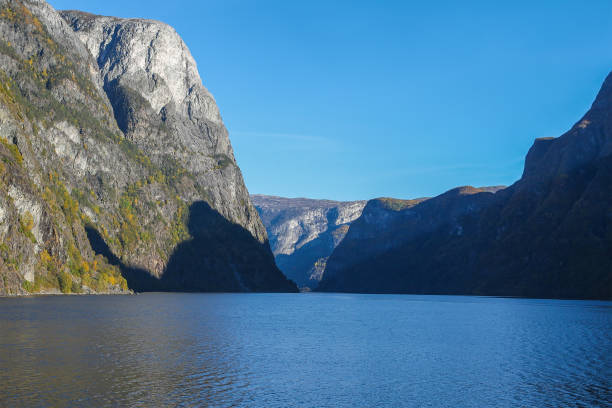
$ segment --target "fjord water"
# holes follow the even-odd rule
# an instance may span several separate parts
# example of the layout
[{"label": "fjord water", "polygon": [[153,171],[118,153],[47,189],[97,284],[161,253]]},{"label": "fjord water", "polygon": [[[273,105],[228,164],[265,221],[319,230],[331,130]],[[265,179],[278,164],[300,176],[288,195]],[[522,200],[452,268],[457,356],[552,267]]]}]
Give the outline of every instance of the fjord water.
[{"label": "fjord water", "polygon": [[0,406],[140,406],[357,407],[392,406],[447,407],[515,407],[605,406],[610,404],[612,302],[435,296],[324,294],[151,294],[132,296],[99,296],[0,298]]}]

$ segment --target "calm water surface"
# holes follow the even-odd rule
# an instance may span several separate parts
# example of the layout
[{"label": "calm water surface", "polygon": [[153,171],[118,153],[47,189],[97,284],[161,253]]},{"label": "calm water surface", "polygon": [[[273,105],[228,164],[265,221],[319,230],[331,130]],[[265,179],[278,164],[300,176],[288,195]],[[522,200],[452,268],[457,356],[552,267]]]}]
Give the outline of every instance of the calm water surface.
[{"label": "calm water surface", "polygon": [[612,302],[535,300],[436,296],[315,294],[148,294],[135,296],[50,297],[0,299],[0,406],[122,406],[369,407],[611,407]]}]

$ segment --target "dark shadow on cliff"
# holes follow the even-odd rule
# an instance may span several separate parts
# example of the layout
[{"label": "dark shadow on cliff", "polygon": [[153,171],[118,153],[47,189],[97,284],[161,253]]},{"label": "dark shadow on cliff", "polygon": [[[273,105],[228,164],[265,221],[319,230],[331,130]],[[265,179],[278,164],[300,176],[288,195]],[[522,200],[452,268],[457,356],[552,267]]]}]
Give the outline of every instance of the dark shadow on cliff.
[{"label": "dark shadow on cliff", "polygon": [[170,258],[161,282],[166,290],[185,291],[268,291],[272,292],[285,291],[296,291],[295,285],[285,277],[277,267],[267,242],[261,243],[254,238],[249,231],[240,226],[229,221],[203,201],[192,203],[189,210],[188,228],[192,238],[178,245]]},{"label": "dark shadow on cliff", "polygon": [[110,264],[119,267],[122,275],[126,280],[129,288],[136,292],[151,291],[161,290],[160,281],[151,275],[146,270],[138,268],[131,267],[123,263],[112,251],[108,246],[98,231],[92,226],[86,226],[85,229],[91,246],[95,253],[104,256]]},{"label": "dark shadow on cliff", "polygon": [[188,228],[192,238],[177,245],[170,258],[162,277],[158,279],[149,274],[146,270],[127,266],[112,252],[100,234],[92,227],[85,228],[93,250],[107,258],[110,263],[119,267],[130,288],[135,291],[230,292],[296,292],[297,288],[294,283],[287,279],[277,267],[267,242],[261,243],[254,238],[249,231],[240,226],[229,221],[205,202],[201,201],[192,204],[189,209]]}]

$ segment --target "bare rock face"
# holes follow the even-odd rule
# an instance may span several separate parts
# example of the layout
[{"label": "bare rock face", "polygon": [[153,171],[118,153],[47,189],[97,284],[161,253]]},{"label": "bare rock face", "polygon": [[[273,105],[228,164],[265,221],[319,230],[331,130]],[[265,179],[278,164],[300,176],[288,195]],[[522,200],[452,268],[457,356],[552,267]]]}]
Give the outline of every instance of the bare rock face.
[{"label": "bare rock face", "polygon": [[157,164],[163,167],[180,166],[193,175],[201,190],[199,195],[230,220],[245,227],[262,243],[267,239],[266,232],[250,201],[241,173],[236,163],[228,135],[213,97],[202,84],[195,61],[184,42],[172,27],[158,21],[97,16],[77,11],[64,11],[62,14],[97,62],[105,90],[113,107],[117,122],[128,138],[136,144]]},{"label": "bare rock face", "polygon": [[315,288],[323,276],[327,259],[334,249],[342,240],[348,231],[352,222],[360,216],[366,202],[362,201],[342,202],[327,200],[317,200],[301,198],[288,198],[260,195],[251,195],[252,201],[259,212],[263,222],[267,229],[271,245],[277,264],[287,277],[293,280],[302,288]]},{"label": "bare rock face", "polygon": [[380,203],[369,202],[360,218],[354,222],[346,237],[330,256],[319,290],[331,291],[490,295],[559,298],[612,298],[612,217],[610,213],[612,206],[612,74],[609,74],[591,108],[568,132],[557,138],[537,139],[527,155],[523,174],[520,180],[505,189],[486,189],[460,188],[392,213],[381,210]]},{"label": "bare rock face", "polygon": [[[174,31],[163,23],[100,18],[74,12],[65,14],[72,25],[43,0],[0,0],[0,294],[92,292],[126,292],[135,290],[226,291],[296,291],[296,287],[276,268],[259,215],[251,204],[214,100],[202,85],[189,52]],[[86,23],[93,31],[92,37],[76,34],[71,27]]]}]

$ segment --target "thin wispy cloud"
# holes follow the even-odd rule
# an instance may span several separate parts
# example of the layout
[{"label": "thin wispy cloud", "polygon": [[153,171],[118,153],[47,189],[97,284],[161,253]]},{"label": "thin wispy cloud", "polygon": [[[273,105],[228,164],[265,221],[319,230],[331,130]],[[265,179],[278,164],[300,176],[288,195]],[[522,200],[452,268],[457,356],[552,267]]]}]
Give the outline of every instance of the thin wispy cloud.
[{"label": "thin wispy cloud", "polygon": [[259,131],[238,131],[230,131],[230,139],[235,140],[253,140],[262,141],[268,144],[270,148],[277,150],[288,151],[309,151],[323,149],[327,152],[345,150],[344,144],[335,139],[322,136],[291,133],[265,132]]},{"label": "thin wispy cloud", "polygon": [[246,137],[267,138],[278,139],[282,140],[295,141],[309,142],[316,143],[335,143],[335,140],[328,138],[320,136],[305,135],[290,133],[257,132],[253,131],[232,131],[230,136]]}]

